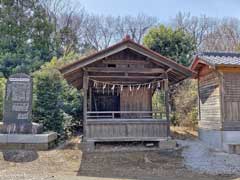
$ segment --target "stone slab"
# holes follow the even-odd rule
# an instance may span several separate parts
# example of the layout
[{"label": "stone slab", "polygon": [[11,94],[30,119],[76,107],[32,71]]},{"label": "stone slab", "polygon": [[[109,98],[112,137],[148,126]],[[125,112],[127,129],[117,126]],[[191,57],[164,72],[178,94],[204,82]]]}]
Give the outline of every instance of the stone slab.
[{"label": "stone slab", "polygon": [[240,131],[222,131],[222,136],[223,150],[230,153],[237,153],[237,154],[239,153],[237,149],[239,149],[236,147],[240,145]]},{"label": "stone slab", "polygon": [[240,143],[240,131],[222,131],[223,142],[232,143]]},{"label": "stone slab", "polygon": [[5,132],[10,133],[18,133],[18,134],[22,133],[24,134],[29,133],[31,134],[33,129],[32,128],[32,117],[31,119],[32,113],[32,91],[33,87],[32,78],[28,75],[23,73],[19,73],[10,76],[7,81],[4,102],[4,111],[3,116],[4,128]]},{"label": "stone slab", "polygon": [[234,154],[238,154],[239,156],[240,152],[240,144],[228,144],[228,149],[229,153]]},{"label": "stone slab", "polygon": [[56,147],[56,141],[54,141],[49,143],[33,144],[23,144],[15,143],[1,144],[0,142],[0,150],[32,150],[43,151],[51,149],[55,147]]},{"label": "stone slab", "polygon": [[[39,134],[0,134],[0,143],[27,143],[33,144],[48,143],[57,139],[57,133],[53,132],[49,132],[51,133]],[[6,141],[7,138],[7,142]]]},{"label": "stone slab", "polygon": [[57,137],[57,133],[53,132],[49,132],[51,133],[39,134],[0,134],[0,149],[4,150],[5,149],[12,149],[31,150],[47,150],[52,148],[57,145],[56,144]]},{"label": "stone slab", "polygon": [[173,149],[177,147],[177,144],[175,140],[161,140],[163,141],[159,141],[159,149],[162,150],[168,150]]}]

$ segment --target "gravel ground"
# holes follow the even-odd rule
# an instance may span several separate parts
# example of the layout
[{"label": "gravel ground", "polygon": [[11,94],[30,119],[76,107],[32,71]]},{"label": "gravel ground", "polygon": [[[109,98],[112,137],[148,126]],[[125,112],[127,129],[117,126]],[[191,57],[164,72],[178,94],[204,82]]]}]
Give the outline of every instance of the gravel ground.
[{"label": "gravel ground", "polygon": [[214,175],[222,175],[220,174],[229,175],[231,174],[240,175],[240,155],[229,154],[222,152],[215,151],[211,149],[208,148],[208,147],[198,140],[179,140],[178,143],[184,147],[183,150],[182,154],[184,158],[184,163],[186,166],[188,168],[195,171]]},{"label": "gravel ground", "polygon": [[[235,180],[236,176],[226,175],[216,175],[202,174],[187,168],[183,162],[189,162],[189,159],[183,159],[181,149],[172,152],[150,151],[131,151],[115,152],[114,150],[111,152],[94,152],[90,153],[82,151],[78,139],[76,139],[62,147],[49,151],[40,151],[36,152],[28,151],[0,151],[0,180],[113,180],[111,179],[117,180],[121,179],[130,180],[138,180],[136,179],[145,180],[193,180],[191,179],[200,180]],[[183,154],[190,150],[192,148],[187,148],[183,150]],[[189,158],[198,158],[190,156]]]}]

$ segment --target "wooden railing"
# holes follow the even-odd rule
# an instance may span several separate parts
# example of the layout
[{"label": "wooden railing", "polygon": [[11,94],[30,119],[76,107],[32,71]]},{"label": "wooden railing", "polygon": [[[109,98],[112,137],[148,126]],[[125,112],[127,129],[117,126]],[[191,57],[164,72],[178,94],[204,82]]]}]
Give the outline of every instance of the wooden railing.
[{"label": "wooden railing", "polygon": [[123,119],[121,120],[128,119],[151,119],[162,120],[166,120],[166,113],[159,111],[87,111],[87,118],[88,120],[103,119]]}]

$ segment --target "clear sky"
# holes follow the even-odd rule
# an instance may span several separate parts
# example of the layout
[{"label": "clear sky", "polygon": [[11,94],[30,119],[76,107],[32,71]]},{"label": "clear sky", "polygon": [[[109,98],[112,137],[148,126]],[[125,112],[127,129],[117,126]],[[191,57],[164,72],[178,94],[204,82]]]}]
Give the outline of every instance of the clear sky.
[{"label": "clear sky", "polygon": [[187,13],[189,12],[193,15],[199,16],[204,14],[211,17],[235,17],[240,18],[240,0],[78,0],[85,8],[88,12],[93,13],[104,15],[111,15],[115,16],[122,15],[135,15],[139,13],[143,13],[149,15],[158,17],[160,21],[164,22],[174,17],[179,12],[183,12]]}]

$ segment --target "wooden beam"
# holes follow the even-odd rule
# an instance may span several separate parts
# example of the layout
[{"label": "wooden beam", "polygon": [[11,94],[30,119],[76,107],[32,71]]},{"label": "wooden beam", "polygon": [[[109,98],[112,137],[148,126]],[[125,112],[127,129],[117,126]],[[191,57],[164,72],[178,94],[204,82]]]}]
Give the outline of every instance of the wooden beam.
[{"label": "wooden beam", "polygon": [[67,72],[68,73],[62,73],[64,77],[64,78],[68,78],[74,76],[76,74],[82,74],[83,75],[82,69],[75,69],[75,70]]},{"label": "wooden beam", "polygon": [[166,71],[166,73],[167,73],[173,70],[172,68],[168,68]]},{"label": "wooden beam", "polygon": [[230,73],[240,73],[240,67],[238,66],[234,67],[222,66],[217,66],[217,68],[216,69],[221,72]]},{"label": "wooden beam", "polygon": [[68,81],[72,81],[73,80],[74,81],[76,79],[82,79],[83,75],[83,73],[81,72],[77,72],[73,74],[70,75],[72,76],[67,76],[69,75],[65,76],[64,74],[64,78]]},{"label": "wooden beam", "polygon": [[115,84],[113,83],[118,84],[127,84],[125,85],[129,84],[129,85],[134,84],[145,83],[149,83],[145,81],[147,80],[143,81],[145,80],[139,81],[134,81],[128,80],[130,81],[123,81],[125,82],[118,80],[115,81],[113,80],[109,81],[106,82],[111,83]]},{"label": "wooden beam", "polygon": [[101,67],[89,67],[85,69],[89,72],[96,72],[113,73],[134,73],[149,74],[164,73],[165,71],[164,69],[160,68],[119,68],[103,67],[105,68]]},{"label": "wooden beam", "polygon": [[109,59],[107,60],[103,60],[103,63],[106,64],[149,64],[149,62],[144,60],[125,60],[127,59],[123,60],[113,60]]},{"label": "wooden beam", "polygon": [[80,88],[81,89],[83,85],[83,82],[78,80],[74,81],[70,83],[69,81],[68,83],[75,87]]},{"label": "wooden beam", "polygon": [[159,76],[133,76],[127,75],[129,76],[88,76],[91,78],[108,78],[112,80],[113,78],[126,79],[158,79],[163,77]]}]

